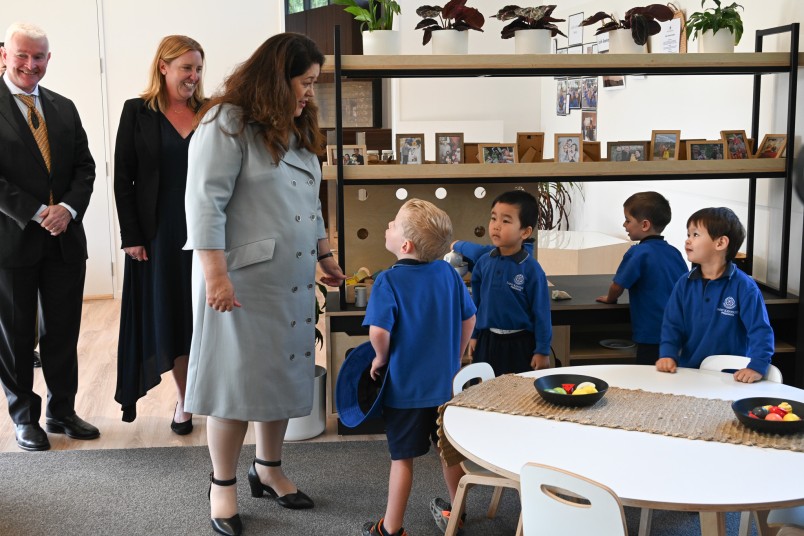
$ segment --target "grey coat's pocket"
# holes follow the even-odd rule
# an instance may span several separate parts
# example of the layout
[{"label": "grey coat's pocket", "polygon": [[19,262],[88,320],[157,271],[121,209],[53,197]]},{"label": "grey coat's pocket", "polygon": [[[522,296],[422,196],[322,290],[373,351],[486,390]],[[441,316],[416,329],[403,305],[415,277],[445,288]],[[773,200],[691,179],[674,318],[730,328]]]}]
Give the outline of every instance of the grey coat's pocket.
[{"label": "grey coat's pocket", "polygon": [[276,240],[272,238],[262,240],[238,246],[226,252],[227,267],[230,272],[250,265],[272,259],[274,252]]}]

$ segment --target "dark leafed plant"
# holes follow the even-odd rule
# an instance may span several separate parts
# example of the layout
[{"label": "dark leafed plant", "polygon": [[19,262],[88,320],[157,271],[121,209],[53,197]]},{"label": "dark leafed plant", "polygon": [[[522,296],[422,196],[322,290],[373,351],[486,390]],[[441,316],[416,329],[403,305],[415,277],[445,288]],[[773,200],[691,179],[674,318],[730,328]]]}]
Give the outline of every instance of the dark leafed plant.
[{"label": "dark leafed plant", "polygon": [[485,22],[485,18],[477,9],[465,6],[467,0],[450,0],[443,8],[439,6],[421,6],[415,12],[424,19],[417,24],[416,29],[424,29],[424,35],[422,44],[426,45],[431,39],[433,31],[437,31],[451,29],[461,31],[472,29],[483,32],[482,27]]},{"label": "dark leafed plant", "polygon": [[320,315],[322,314],[326,307],[327,290],[326,286],[319,282],[316,282],[317,288],[321,293],[323,298],[323,302],[319,302],[318,297],[315,297],[315,320],[316,324],[315,331],[315,342],[319,347],[323,347],[324,340],[321,332],[318,328],[317,325]]},{"label": "dark leafed plant", "polygon": [[[713,0],[716,5],[716,8],[708,8],[702,12],[695,12],[688,17],[686,28],[688,37],[691,31],[694,40],[699,32],[710,31],[715,34],[722,29],[728,29],[734,36],[735,44],[739,44],[743,31],[743,26],[741,18],[737,8],[744,9],[743,6],[733,3],[731,5],[721,8],[721,0]],[[701,6],[702,8],[706,0],[702,0]]]},{"label": "dark leafed plant", "polygon": [[621,29],[631,30],[632,37],[635,43],[640,46],[646,44],[649,36],[658,34],[661,30],[660,22],[666,22],[673,18],[674,13],[668,6],[660,4],[651,4],[647,6],[632,8],[625,13],[624,19],[617,19],[612,15],[601,11],[583,20],[580,26],[587,26],[608,19],[594,34],[597,35],[614,30]]},{"label": "dark leafed plant", "polygon": [[576,188],[575,182],[540,182],[536,184],[536,190],[533,195],[537,198],[538,212],[537,228],[540,230],[562,229],[562,224],[566,230],[569,226],[568,218],[572,199],[571,190]]},{"label": "dark leafed plant", "polygon": [[528,7],[524,8],[514,5],[502,7],[497,14],[492,16],[492,18],[497,18],[501,21],[514,20],[502,29],[501,35],[504,40],[513,37],[516,31],[530,29],[542,29],[551,31],[551,38],[559,34],[566,37],[553,23],[558,22],[564,22],[566,19],[556,19],[551,17],[552,12],[556,7],[556,5],[547,5],[536,7]]},{"label": "dark leafed plant", "polygon": [[392,30],[393,25],[394,15],[400,14],[401,10],[399,4],[394,0],[368,0],[366,7],[363,7],[363,2],[359,3],[355,0],[334,0],[334,4],[346,6],[344,10],[353,15],[356,20],[361,23],[361,30],[365,29],[369,31],[380,30]]}]

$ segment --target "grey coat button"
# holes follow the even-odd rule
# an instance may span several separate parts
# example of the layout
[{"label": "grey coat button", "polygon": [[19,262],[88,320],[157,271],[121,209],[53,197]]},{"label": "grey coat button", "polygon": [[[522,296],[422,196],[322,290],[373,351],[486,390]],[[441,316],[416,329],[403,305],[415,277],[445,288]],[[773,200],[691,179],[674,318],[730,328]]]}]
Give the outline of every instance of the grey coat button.
[{"label": "grey coat button", "polygon": [[314,184],[314,180],[312,179],[308,179],[307,182],[308,185],[312,185]]},{"label": "grey coat button", "polygon": [[296,253],[296,257],[299,258],[302,256],[302,251],[301,253],[300,251]]},{"label": "grey coat button", "polygon": [[310,216],[310,220],[313,221],[317,220],[316,219],[316,215],[315,214],[311,214]]},{"label": "grey coat button", "polygon": [[294,320],[290,322],[291,327],[295,327],[296,323],[296,321]]},{"label": "grey coat button", "polygon": [[306,321],[306,323],[310,324],[312,321],[312,319],[311,318],[307,318]]},{"label": "grey coat button", "polygon": [[313,256],[317,255],[316,254],[316,250],[311,250],[310,254]]},{"label": "grey coat button", "polygon": [[296,215],[295,218],[296,221],[299,222],[301,221],[301,217],[300,215]]},{"label": "grey coat button", "polygon": [[293,286],[295,287],[291,287],[293,288],[291,289],[293,293],[297,292],[298,291],[298,287],[297,286]]},{"label": "grey coat button", "polygon": [[306,358],[307,357],[310,357],[311,355],[311,351],[310,353],[309,351],[305,353]]},{"label": "grey coat button", "polygon": [[308,284],[307,287],[308,289],[312,289],[313,287],[313,285],[312,284]]},{"label": "grey coat button", "polygon": [[292,180],[292,182],[291,180],[292,186],[296,186],[297,185],[297,181],[296,180]]},{"label": "grey coat button", "polygon": [[289,358],[291,361],[295,359],[295,354],[291,354],[289,357]]}]

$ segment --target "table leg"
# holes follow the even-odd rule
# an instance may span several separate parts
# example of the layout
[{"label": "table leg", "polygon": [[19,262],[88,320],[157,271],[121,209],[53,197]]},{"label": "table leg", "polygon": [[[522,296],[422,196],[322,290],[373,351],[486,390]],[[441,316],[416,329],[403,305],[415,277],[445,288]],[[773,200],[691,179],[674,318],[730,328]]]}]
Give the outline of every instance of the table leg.
[{"label": "table leg", "polygon": [[725,536],[726,534],[725,512],[699,512],[700,517],[701,531],[702,536]]}]

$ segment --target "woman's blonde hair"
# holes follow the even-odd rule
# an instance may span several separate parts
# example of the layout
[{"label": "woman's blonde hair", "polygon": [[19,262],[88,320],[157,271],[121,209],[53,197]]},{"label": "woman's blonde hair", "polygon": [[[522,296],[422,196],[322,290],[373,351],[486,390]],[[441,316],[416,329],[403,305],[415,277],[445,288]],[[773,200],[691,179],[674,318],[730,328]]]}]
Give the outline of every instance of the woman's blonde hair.
[{"label": "woman's blonde hair", "polygon": [[431,262],[444,256],[449,250],[452,239],[453,230],[450,218],[445,212],[428,201],[412,198],[403,204],[400,210],[405,212],[402,221],[402,235],[413,243],[418,259],[424,262]]},{"label": "woman's blonde hair", "polygon": [[[189,37],[181,35],[170,35],[162,39],[158,48],[150,69],[150,78],[148,86],[140,95],[150,109],[157,111],[166,111],[169,106],[169,99],[165,82],[165,78],[160,69],[160,60],[168,64],[189,51],[196,51],[200,53],[203,63],[205,56],[204,50],[198,42]],[[198,110],[204,101],[204,96],[202,79],[200,77],[193,93],[188,102],[189,107],[194,110]]]},{"label": "woman's blonde hair", "polygon": [[[316,154],[322,154],[325,139],[318,126],[318,108],[314,100],[309,100],[298,118],[293,116],[297,105],[291,79],[304,74],[315,64],[322,66],[325,58],[313,40],[303,35],[294,33],[283,33],[270,37],[246,61],[239,65],[225,81],[223,91],[204,104],[199,114],[199,119],[212,108],[220,104],[230,104],[238,107],[241,118],[239,131],[227,133],[239,136],[250,122],[256,124],[266,148],[277,164],[288,150],[289,134],[296,134],[298,145]],[[221,111],[219,106],[212,119]]]}]

